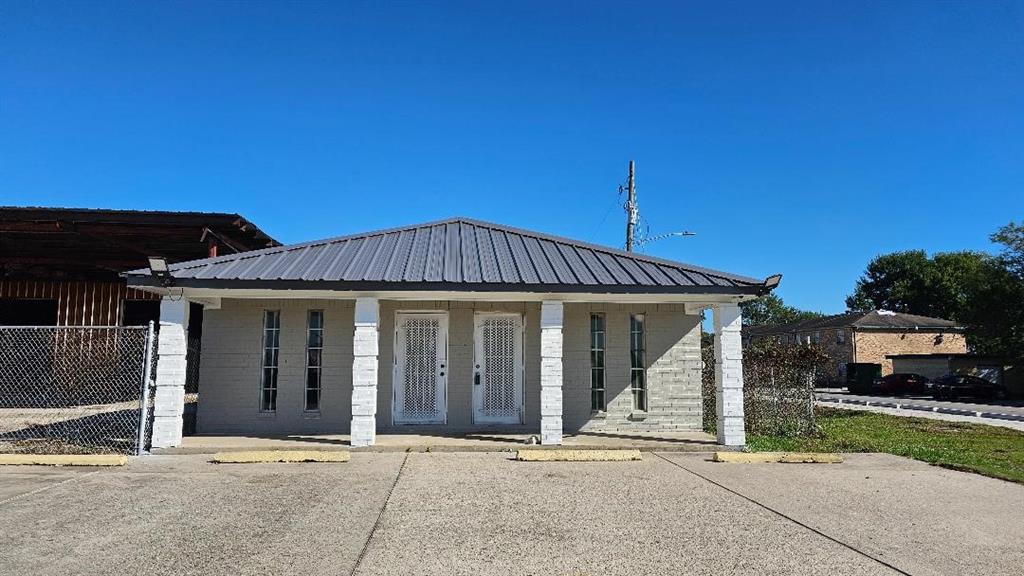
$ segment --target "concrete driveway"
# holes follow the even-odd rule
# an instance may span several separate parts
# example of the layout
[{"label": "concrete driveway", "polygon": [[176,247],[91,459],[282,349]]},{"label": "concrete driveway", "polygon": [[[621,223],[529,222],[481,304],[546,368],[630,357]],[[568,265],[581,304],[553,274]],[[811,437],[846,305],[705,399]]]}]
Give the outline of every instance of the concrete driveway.
[{"label": "concrete driveway", "polygon": [[127,468],[102,470],[7,467],[0,470],[0,574],[304,574],[785,574],[1017,574],[1024,563],[1024,486],[934,467],[887,455],[850,455],[845,465],[714,464],[703,454],[645,453],[643,462],[595,463],[519,463],[504,453],[361,453],[345,464],[213,465],[203,456],[155,456],[134,460]]}]

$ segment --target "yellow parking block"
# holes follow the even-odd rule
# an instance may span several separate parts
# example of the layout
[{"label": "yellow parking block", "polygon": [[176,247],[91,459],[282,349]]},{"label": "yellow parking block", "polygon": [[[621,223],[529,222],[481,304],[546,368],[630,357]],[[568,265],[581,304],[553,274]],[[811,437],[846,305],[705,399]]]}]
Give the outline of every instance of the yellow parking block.
[{"label": "yellow parking block", "polygon": [[613,450],[583,450],[561,449],[528,449],[517,451],[516,460],[522,461],[545,462],[563,461],[572,462],[597,461],[633,461],[642,459],[640,451],[635,449]]},{"label": "yellow parking block", "polygon": [[833,453],[786,453],[780,460],[781,463],[843,463],[843,457],[839,454]]},{"label": "yellow parking block", "polygon": [[267,450],[265,451],[254,451],[222,452],[214,454],[212,461],[216,463],[258,463],[299,462],[350,462],[350,453],[346,451],[326,451],[308,450],[304,451],[292,450]]},{"label": "yellow parking block", "polygon": [[123,455],[103,454],[75,455],[42,455],[20,454],[0,454],[0,465],[33,465],[56,466],[121,466],[127,463],[128,457]]},{"label": "yellow parking block", "polygon": [[738,463],[842,463],[843,459],[841,455],[833,453],[802,453],[768,452],[755,453],[741,452],[716,452],[713,459],[715,462]]}]

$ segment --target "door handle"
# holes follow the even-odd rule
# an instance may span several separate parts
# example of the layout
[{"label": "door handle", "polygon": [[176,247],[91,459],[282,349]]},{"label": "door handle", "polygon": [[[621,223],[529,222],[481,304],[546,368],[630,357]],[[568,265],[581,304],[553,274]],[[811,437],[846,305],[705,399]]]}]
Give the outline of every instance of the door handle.
[{"label": "door handle", "polygon": [[477,371],[474,375],[474,385],[480,385],[480,373],[478,372]]}]

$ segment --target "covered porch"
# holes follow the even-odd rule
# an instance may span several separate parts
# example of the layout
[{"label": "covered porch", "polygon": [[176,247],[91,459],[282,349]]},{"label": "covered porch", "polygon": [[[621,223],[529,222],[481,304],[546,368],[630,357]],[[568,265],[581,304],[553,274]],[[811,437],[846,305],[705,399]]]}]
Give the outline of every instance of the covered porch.
[{"label": "covered porch", "polygon": [[[329,436],[355,447],[372,446],[382,438],[412,435],[445,438],[445,442],[502,438],[524,444],[532,435],[543,445],[606,443],[611,439],[661,443],[690,440],[702,434],[701,357],[701,311],[709,311],[715,322],[717,441],[726,446],[744,445],[739,306],[655,301],[611,302],[592,296],[587,301],[529,300],[414,299],[396,297],[325,298],[320,294],[292,294],[290,298],[193,296],[206,305],[197,431],[203,435],[273,438]],[[189,298],[166,297],[163,302],[153,447],[179,445],[184,354],[176,354],[188,325]]]},{"label": "covered porch", "polygon": [[466,434],[536,436],[543,446],[591,436],[701,433],[701,321],[710,312],[714,323],[717,443],[728,446],[744,445],[740,302],[770,291],[779,279],[759,280],[464,218],[445,221],[178,264],[160,275],[143,270],[128,273],[128,283],[163,295],[152,446],[160,448],[181,445],[181,401],[185,367],[183,344],[190,302],[204,305],[198,432],[243,437],[344,436],[351,447],[374,446],[386,435],[402,436],[414,429],[447,438]]}]

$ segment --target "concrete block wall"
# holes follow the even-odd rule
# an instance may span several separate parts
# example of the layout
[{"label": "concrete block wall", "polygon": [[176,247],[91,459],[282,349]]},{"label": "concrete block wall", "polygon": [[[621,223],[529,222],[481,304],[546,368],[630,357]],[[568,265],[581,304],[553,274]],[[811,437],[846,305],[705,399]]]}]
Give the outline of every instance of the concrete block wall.
[{"label": "concrete block wall", "polygon": [[[349,434],[352,417],[354,300],[238,300],[224,299],[220,309],[205,311],[197,429],[199,433],[252,434]],[[682,305],[569,304],[564,305],[563,346],[563,425],[565,430],[699,430],[701,426],[700,341],[700,317],[686,314]],[[378,382],[376,404],[376,430],[402,430],[391,423],[395,317],[396,311],[433,310],[449,312],[447,410],[449,428],[472,428],[473,320],[475,311],[517,312],[524,315],[524,429],[540,432],[541,408],[540,303],[509,302],[421,301],[379,301]],[[263,310],[281,309],[281,345],[276,413],[259,413],[259,396]],[[306,322],[308,309],[323,309],[325,318],[321,411],[313,414],[303,412]],[[629,388],[629,314],[646,313],[649,408],[646,414],[634,413]],[[608,408],[604,414],[591,414],[590,403],[589,312],[606,313],[606,384]]]},{"label": "concrete block wall", "polygon": [[[700,316],[687,315],[682,304],[631,305],[617,304],[565,304],[564,345],[563,417],[566,430],[620,431],[644,431],[701,430],[702,424],[700,333]],[[645,314],[648,408],[646,412],[634,412],[632,394],[630,390],[630,347],[629,342],[630,314]],[[593,312],[605,315],[605,379],[606,411],[594,414],[591,409],[590,316]]]},{"label": "concrete block wall", "polygon": [[[339,300],[241,300],[223,299],[220,309],[205,310],[197,419],[197,432],[204,434],[214,433],[237,434],[245,433],[275,435],[298,433],[344,434],[349,432],[351,417],[352,372],[354,321],[354,302]],[[260,413],[260,388],[263,314],[266,309],[281,310],[281,322],[277,409],[274,413]],[[320,412],[304,413],[305,367],[305,342],[309,309],[324,309],[324,341]]]}]

